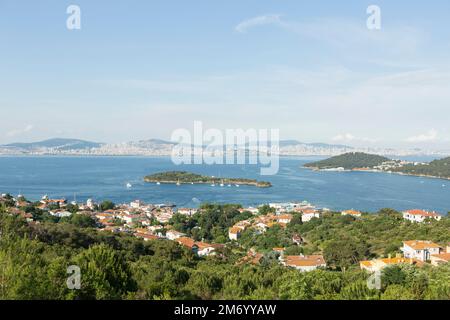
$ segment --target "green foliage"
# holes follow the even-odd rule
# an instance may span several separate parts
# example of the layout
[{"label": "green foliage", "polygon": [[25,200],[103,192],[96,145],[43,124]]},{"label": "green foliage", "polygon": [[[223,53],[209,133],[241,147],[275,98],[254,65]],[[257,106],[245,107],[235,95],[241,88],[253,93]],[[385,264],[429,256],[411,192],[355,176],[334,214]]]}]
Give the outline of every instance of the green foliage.
[{"label": "green foliage", "polygon": [[149,182],[174,183],[205,183],[210,184],[208,183],[220,184],[218,183],[231,184],[254,185],[258,187],[269,187],[271,186],[270,182],[258,181],[253,179],[237,178],[226,178],[206,176],[184,171],[170,171],[166,172],[157,173],[150,175],[144,177],[144,181]]},{"label": "green foliage", "polygon": [[382,164],[384,162],[391,160],[382,156],[363,153],[357,152],[353,152],[331,157],[331,158],[315,162],[305,164],[305,167],[309,167],[321,169],[336,168],[341,167],[345,169],[349,170],[357,168],[371,168]]},{"label": "green foliage", "polygon": [[103,201],[99,206],[99,209],[102,211],[111,210],[115,208],[115,204],[112,202],[108,200]]},{"label": "green foliage", "polygon": [[400,172],[408,174],[417,175],[421,175],[437,177],[444,178],[450,178],[450,157],[442,159],[433,161],[429,163],[416,165],[412,164],[403,166],[402,167],[393,169],[394,172]]},{"label": "green foliage", "polygon": [[74,265],[80,267],[82,279],[81,290],[73,290],[74,298],[89,299],[118,299],[122,298],[129,292],[136,290],[136,286],[131,274],[128,262],[122,255],[107,245],[102,244],[96,245],[82,252],[74,258]]}]

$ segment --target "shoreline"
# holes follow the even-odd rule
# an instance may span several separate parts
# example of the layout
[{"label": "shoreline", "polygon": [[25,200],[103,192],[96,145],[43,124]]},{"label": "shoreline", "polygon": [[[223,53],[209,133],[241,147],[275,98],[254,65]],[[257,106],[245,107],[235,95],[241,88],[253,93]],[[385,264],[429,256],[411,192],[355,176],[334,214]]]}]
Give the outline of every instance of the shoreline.
[{"label": "shoreline", "polygon": [[302,166],[302,168],[308,169],[313,171],[328,172],[362,172],[377,173],[390,174],[394,174],[403,176],[420,177],[434,179],[446,180],[450,180],[450,177],[442,177],[427,175],[415,174],[400,172],[387,171],[375,170],[368,169],[366,170],[361,170],[347,169],[339,170],[336,168],[322,169],[315,167],[310,167]]}]

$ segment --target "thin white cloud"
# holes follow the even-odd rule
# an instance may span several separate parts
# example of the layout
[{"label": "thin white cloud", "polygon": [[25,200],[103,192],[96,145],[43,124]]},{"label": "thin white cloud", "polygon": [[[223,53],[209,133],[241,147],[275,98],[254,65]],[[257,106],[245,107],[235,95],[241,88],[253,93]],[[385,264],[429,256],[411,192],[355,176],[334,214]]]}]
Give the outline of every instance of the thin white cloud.
[{"label": "thin white cloud", "polygon": [[437,141],[438,139],[438,131],[434,129],[431,129],[429,132],[415,136],[410,137],[406,139],[407,142],[411,142],[415,143],[420,142],[430,142]]},{"label": "thin white cloud", "polygon": [[380,140],[375,139],[372,139],[364,137],[357,137],[350,133],[342,133],[344,134],[339,134],[333,137],[332,140],[332,141],[337,142],[367,142],[374,143]]},{"label": "thin white cloud", "polygon": [[20,129],[15,129],[11,130],[8,132],[6,134],[7,137],[12,137],[24,134],[25,133],[31,132],[34,128],[34,126],[32,125],[28,125],[24,128]]},{"label": "thin white cloud", "polygon": [[281,24],[281,22],[280,15],[275,14],[271,14],[269,15],[265,15],[252,18],[245,20],[241,22],[235,27],[235,31],[242,33],[244,33],[249,29],[257,26],[273,24]]}]

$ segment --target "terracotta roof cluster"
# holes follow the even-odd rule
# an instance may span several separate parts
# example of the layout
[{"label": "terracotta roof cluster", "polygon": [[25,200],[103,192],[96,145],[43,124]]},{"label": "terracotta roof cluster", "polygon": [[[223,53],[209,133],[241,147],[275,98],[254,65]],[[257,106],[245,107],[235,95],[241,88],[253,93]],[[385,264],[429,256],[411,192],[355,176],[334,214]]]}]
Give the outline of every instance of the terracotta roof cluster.
[{"label": "terracotta roof cluster", "polygon": [[441,247],[437,244],[431,241],[413,240],[409,240],[411,241],[404,241],[403,243],[408,246],[414,249],[415,250],[422,250],[432,248],[439,248]]},{"label": "terracotta roof cluster", "polygon": [[433,212],[431,212],[419,209],[411,209],[413,210],[408,210],[404,212],[407,213],[411,215],[417,215],[425,217],[435,217],[440,216],[437,213]]},{"label": "terracotta roof cluster", "polygon": [[310,255],[308,256],[286,256],[284,259],[284,263],[288,266],[298,267],[319,266],[324,265],[326,264],[324,259],[322,255]]}]

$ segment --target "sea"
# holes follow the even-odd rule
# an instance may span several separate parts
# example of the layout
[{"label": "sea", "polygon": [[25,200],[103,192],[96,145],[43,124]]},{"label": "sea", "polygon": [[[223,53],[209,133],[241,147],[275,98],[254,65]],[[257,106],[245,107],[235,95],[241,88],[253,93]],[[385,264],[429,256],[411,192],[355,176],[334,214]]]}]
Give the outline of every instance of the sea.
[{"label": "sea", "polygon": [[[118,157],[8,156],[0,157],[0,193],[20,194],[33,201],[39,200],[44,195],[54,198],[65,198],[69,201],[85,202],[88,198],[97,201],[110,200],[116,203],[127,203],[138,199],[147,203],[158,204],[173,204],[179,207],[196,207],[203,203],[234,203],[250,206],[275,202],[288,202],[307,201],[319,207],[335,210],[354,209],[371,212],[375,212],[382,208],[392,208],[398,210],[418,208],[436,211],[446,215],[450,210],[450,180],[445,180],[383,173],[361,172],[330,172],[314,171],[303,168],[303,164],[324,158],[322,157],[282,157],[278,174],[271,176],[261,176],[259,165],[175,165],[169,157]],[[226,178],[248,178],[272,182],[273,187],[269,188],[258,188],[250,186],[189,185],[159,185],[142,181],[145,175],[172,170],[183,170],[200,174]],[[433,158],[405,158],[415,161],[429,161]]]}]

